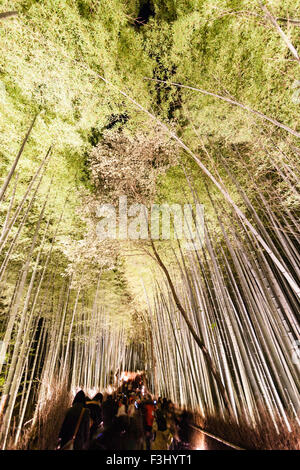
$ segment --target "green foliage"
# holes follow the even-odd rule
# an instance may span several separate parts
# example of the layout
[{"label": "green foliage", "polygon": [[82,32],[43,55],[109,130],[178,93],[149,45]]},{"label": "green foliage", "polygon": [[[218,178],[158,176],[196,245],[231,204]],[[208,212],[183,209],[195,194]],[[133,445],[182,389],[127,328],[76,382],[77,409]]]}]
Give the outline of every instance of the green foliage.
[{"label": "green foliage", "polygon": [[[247,175],[232,144],[244,146],[243,156],[257,169],[262,187],[266,170],[265,153],[257,150],[255,143],[257,137],[256,118],[242,110],[197,92],[147,81],[146,77],[173,81],[229,96],[293,127],[298,119],[299,105],[292,100],[292,85],[298,77],[298,65],[275,29],[265,18],[256,0],[128,0],[25,0],[15,1],[1,0],[1,11],[18,9],[20,15],[0,22],[0,176],[2,181],[11,165],[34,114],[39,111],[38,118],[18,167],[19,174],[16,201],[20,201],[25,189],[50,145],[54,144],[52,159],[16,251],[13,255],[13,270],[17,271],[25,257],[43,201],[53,177],[51,194],[44,221],[51,217],[51,235],[47,241],[48,247],[59,214],[64,211],[54,258],[63,272],[73,260],[74,243],[86,239],[90,221],[84,206],[85,196],[95,194],[88,158],[91,150],[102,140],[104,130],[111,126],[116,134],[122,129],[133,140],[138,132],[154,126],[121,95],[104,84],[97,74],[105,77],[178,130],[184,141],[198,154],[213,172],[216,165],[234,200],[243,206],[241,198],[223,167],[218,164],[220,150],[228,155],[228,160],[241,180],[243,187],[247,186]],[[184,173],[179,166],[175,166],[158,178],[157,202],[176,202],[191,195],[187,192]],[[214,199],[222,198],[191,160],[181,156],[194,183],[210,223],[214,223],[215,214],[206,191],[205,182]],[[298,18],[299,2],[288,0],[283,4],[274,0],[267,3],[276,16]],[[282,27],[300,51],[299,28],[283,23]],[[296,207],[297,203],[282,181],[275,181],[286,203]],[[211,144],[211,160],[201,150],[200,139]],[[1,209],[0,216],[3,223],[8,205],[7,199]],[[144,26],[135,20],[143,13],[148,11]],[[124,283],[118,286],[126,296],[129,290]],[[279,133],[276,137],[284,147],[284,137]],[[113,126],[116,116],[127,116]]]}]

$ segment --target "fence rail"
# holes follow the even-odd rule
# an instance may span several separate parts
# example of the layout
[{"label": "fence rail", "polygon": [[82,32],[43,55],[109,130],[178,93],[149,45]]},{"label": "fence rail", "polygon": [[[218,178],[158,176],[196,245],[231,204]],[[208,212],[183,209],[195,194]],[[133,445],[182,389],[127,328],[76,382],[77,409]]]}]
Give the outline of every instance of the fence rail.
[{"label": "fence rail", "polygon": [[207,436],[220,442],[223,444],[236,450],[247,450],[231,443],[227,441],[204,430],[198,426],[194,425],[190,425],[190,427],[198,432],[202,433]]}]

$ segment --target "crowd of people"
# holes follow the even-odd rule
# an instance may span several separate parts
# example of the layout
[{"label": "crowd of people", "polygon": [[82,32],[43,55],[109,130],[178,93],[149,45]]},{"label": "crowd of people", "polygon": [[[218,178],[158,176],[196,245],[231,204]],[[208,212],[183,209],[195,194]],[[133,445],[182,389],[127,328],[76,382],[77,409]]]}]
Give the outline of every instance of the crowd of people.
[{"label": "crowd of people", "polygon": [[140,379],[126,381],[112,394],[103,395],[99,392],[91,399],[85,395],[82,390],[76,394],[71,408],[68,409],[59,434],[58,449],[65,450],[69,449],[82,450],[159,450],[185,449],[189,448],[190,416],[188,412],[176,409],[173,403],[165,398],[160,397],[155,400],[146,390]]}]

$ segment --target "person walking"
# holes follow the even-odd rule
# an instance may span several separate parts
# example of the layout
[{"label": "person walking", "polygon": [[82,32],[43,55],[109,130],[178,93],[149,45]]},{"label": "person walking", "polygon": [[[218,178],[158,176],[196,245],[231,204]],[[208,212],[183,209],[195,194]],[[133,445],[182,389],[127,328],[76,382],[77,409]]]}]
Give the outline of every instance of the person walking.
[{"label": "person walking", "polygon": [[86,400],[84,392],[81,389],[76,395],[73,401],[72,407],[68,409],[59,434],[59,444],[58,448],[61,450],[84,450],[88,448],[89,444],[91,419],[90,412],[86,407]]},{"label": "person walking", "polygon": [[115,414],[115,403],[113,399],[112,395],[108,395],[106,400],[103,402],[102,407],[102,411],[103,423],[104,429],[107,429],[111,427],[113,423],[113,421]]},{"label": "person walking", "polygon": [[122,400],[120,400],[118,410],[116,416],[116,418],[122,431],[126,431],[129,423],[129,419],[127,413],[127,398],[125,397],[124,396]]},{"label": "person walking", "polygon": [[90,432],[91,436],[91,438],[93,438],[100,427],[100,426],[102,422],[102,406],[103,396],[101,393],[97,393],[91,401],[87,401],[86,403],[86,407],[90,410],[91,418],[93,422]]},{"label": "person walking", "polygon": [[142,403],[142,408],[144,419],[145,438],[146,442],[146,450],[150,450],[151,441],[152,437],[152,428],[154,420],[154,413],[155,407],[150,395],[148,395],[146,400]]},{"label": "person walking", "polygon": [[128,411],[128,416],[129,418],[133,418],[136,412],[136,398],[135,396],[131,396],[129,400]]},{"label": "person walking", "polygon": [[173,440],[173,435],[170,429],[167,425],[167,420],[165,414],[161,410],[157,410],[153,426],[153,431],[155,435],[155,438],[151,445],[151,450],[169,450]]}]

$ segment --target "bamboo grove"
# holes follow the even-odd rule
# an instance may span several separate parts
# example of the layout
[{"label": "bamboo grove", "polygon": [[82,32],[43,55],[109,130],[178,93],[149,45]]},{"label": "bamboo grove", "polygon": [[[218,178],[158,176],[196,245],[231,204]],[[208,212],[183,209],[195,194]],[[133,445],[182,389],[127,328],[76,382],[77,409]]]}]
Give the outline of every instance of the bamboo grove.
[{"label": "bamboo grove", "polygon": [[[45,218],[45,211],[52,191],[51,182],[36,222],[30,246],[24,257],[24,263],[17,278],[13,279],[15,284],[7,309],[7,314],[1,324],[1,331],[4,332],[1,343],[1,375],[3,379],[1,401],[1,440],[4,449],[9,438],[10,445],[17,445],[22,429],[30,417],[29,423],[34,426],[40,409],[45,401],[51,396],[55,387],[75,388],[82,387],[87,390],[99,389],[103,390],[114,383],[116,370],[138,369],[140,363],[141,349],[128,349],[126,333],[122,325],[118,331],[110,329],[110,320],[101,305],[100,297],[101,287],[101,270],[98,274],[98,281],[91,287],[95,297],[91,300],[87,297],[82,285],[82,272],[75,281],[76,274],[62,278],[53,258],[56,239],[64,215],[63,211],[57,218]],[[11,170],[4,182],[1,191],[1,201],[6,202],[7,209],[1,235],[1,282],[3,286],[10,277],[9,267],[18,243],[18,238],[28,222],[34,202],[39,196],[39,189],[53,150],[49,149],[29,183],[21,200],[16,203],[15,198],[18,175],[14,172],[36,118],[35,117],[22,144]],[[13,428],[13,441],[11,434]]]},{"label": "bamboo grove", "polygon": [[[198,243],[205,247],[199,255],[196,243],[193,256],[185,255],[179,244],[180,258],[174,253],[181,277],[177,289],[152,240],[151,244],[156,259],[166,278],[167,288],[157,287],[150,329],[156,331],[155,348],[158,358],[160,382],[164,388],[158,390],[171,395],[176,402],[196,407],[200,397],[201,415],[216,413],[216,397],[219,396],[221,414],[228,412],[238,421],[243,415],[252,426],[259,422],[262,409],[268,410],[274,426],[278,431],[276,421],[283,422],[290,432],[289,417],[299,423],[299,363],[298,359],[299,333],[299,223],[291,211],[277,213],[264,196],[259,186],[255,188],[259,199],[260,215],[256,210],[245,192],[231,173],[224,159],[221,163],[236,186],[249,213],[248,218],[234,202],[220,176],[215,177],[192,150],[173,132],[163,123],[124,92],[118,90],[144,113],[160,123],[165,130],[193,159],[224,197],[224,201],[218,207],[213,200],[206,185],[208,194],[225,243],[223,248],[215,245],[213,232],[205,225],[203,239],[198,233]],[[299,199],[297,154],[294,149],[289,157],[279,149],[271,138],[270,142],[278,151],[279,164],[277,168],[285,182]],[[205,357],[197,362],[190,350],[194,339]],[[187,371],[194,376],[188,379],[187,389],[182,400],[184,387],[178,383],[178,377],[186,377]],[[170,320],[168,344],[165,341],[166,320],[161,323],[163,315]],[[190,339],[176,337],[176,330],[181,331],[184,325]],[[174,314],[182,317],[180,326],[176,328],[174,324]],[[182,343],[189,352],[189,361],[182,356]],[[203,152],[209,157],[209,152],[200,137]],[[192,187],[195,203],[200,201],[196,190]],[[188,187],[193,184],[185,171]],[[179,298],[178,291],[185,303],[184,309]],[[195,398],[189,394],[194,388]],[[188,318],[193,311],[193,322]],[[254,219],[257,229],[249,220]],[[171,378],[167,381],[163,380],[166,375]],[[271,202],[274,195],[268,193]],[[211,381],[212,376],[215,380],[214,386]],[[216,386],[216,396],[212,390]],[[264,137],[269,137],[263,130]],[[219,371],[215,371],[217,363]]]},{"label": "bamboo grove", "polygon": [[[7,316],[2,324],[3,336],[1,355],[1,371],[4,375],[1,406],[3,447],[8,442],[11,427],[15,429],[14,439],[17,444],[26,417],[33,415],[33,424],[40,408],[56,383],[68,388],[83,387],[87,390],[104,389],[114,384],[114,371],[147,369],[154,393],[169,396],[177,403],[198,411],[203,416],[218,415],[226,419],[228,410],[220,385],[212,372],[213,363],[226,392],[233,417],[237,422],[245,417],[251,427],[260,422],[262,409],[267,410],[275,428],[282,422],[290,432],[290,420],[299,419],[299,364],[297,360],[298,320],[298,299],[286,276],[263,249],[254,234],[226,200],[215,200],[206,186],[223,241],[207,223],[195,243],[201,241],[201,249],[186,251],[179,243],[172,248],[173,258],[172,268],[166,267],[161,257],[163,244],[152,248],[165,272],[156,272],[151,292],[144,291],[149,306],[144,318],[149,336],[144,350],[142,345],[129,344],[125,329],[114,330],[101,304],[101,270],[95,283],[92,298],[87,298],[87,289],[82,286],[82,271],[62,278],[52,261],[56,239],[63,216],[58,214],[56,221],[43,217],[51,192],[52,180],[36,221],[29,249],[25,254],[23,267],[15,281]],[[277,213],[270,206],[267,198],[258,193],[261,203],[259,216],[244,190],[234,180],[256,228],[294,280],[299,283],[299,223],[291,211]],[[19,176],[12,170],[3,184],[2,197],[7,209],[1,237],[2,262],[1,267],[1,282],[9,277],[9,266],[21,232],[25,225],[54,150],[49,148],[19,203],[14,200]],[[293,192],[297,193],[297,166],[291,153],[287,162],[281,154],[278,169]],[[194,184],[186,169],[185,175],[194,195],[194,202],[200,202]],[[16,159],[20,158],[27,139],[27,134]],[[199,344],[193,339],[199,337]]]},{"label": "bamboo grove", "polygon": [[[26,73],[20,72],[5,42],[8,67],[0,93],[0,108],[5,118],[1,124],[0,235],[0,441],[2,449],[19,448],[26,433],[35,434],[45,409],[54,404],[59,391],[65,395],[64,407],[68,405],[69,393],[82,388],[89,394],[114,390],[123,371],[144,371],[151,393],[169,398],[180,407],[190,409],[203,426],[212,422],[249,432],[257,429],[291,436],[300,425],[299,373],[300,369],[300,254],[299,136],[296,103],[288,104],[281,78],[297,76],[299,66],[297,20],[287,23],[280,8],[276,17],[264,6],[250,0],[246,10],[223,10],[206,2],[166,2],[168,9],[155,0],[152,14],[140,23],[129,14],[127,2],[79,2],[71,0],[44,2],[49,18],[49,31],[44,32],[44,7],[23,1],[19,12],[12,11],[16,2],[5,2],[7,12],[0,12],[9,45],[18,36],[18,57]],[[161,201],[204,205],[204,223],[190,247],[171,230],[171,239],[98,242],[96,206],[101,202],[114,202],[125,192],[129,200],[149,206]],[[253,52],[250,65],[246,53],[238,50],[245,36],[246,48]],[[29,50],[22,50],[23,34],[30,35]],[[129,2],[139,19],[141,2]],[[31,77],[41,73],[45,81],[39,85]],[[291,16],[295,16],[294,2],[287,1]],[[267,64],[267,59],[278,61],[278,69]],[[62,41],[55,28],[58,24],[65,35]],[[227,1],[223,5],[236,8],[236,2]],[[230,95],[231,83],[239,98]],[[19,84],[12,82],[15,73]]]}]

